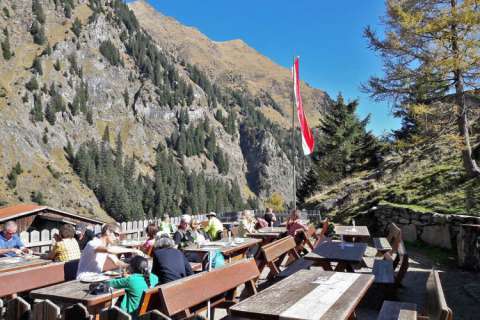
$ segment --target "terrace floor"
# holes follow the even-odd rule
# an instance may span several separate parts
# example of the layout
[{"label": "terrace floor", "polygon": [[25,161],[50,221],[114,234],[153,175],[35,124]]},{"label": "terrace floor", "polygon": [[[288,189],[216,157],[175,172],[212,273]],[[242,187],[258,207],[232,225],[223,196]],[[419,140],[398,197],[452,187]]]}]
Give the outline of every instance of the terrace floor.
[{"label": "terrace floor", "polygon": [[[406,246],[410,257],[410,263],[408,271],[403,281],[404,286],[396,291],[395,301],[411,302],[417,304],[417,310],[424,310],[426,290],[426,283],[429,273],[432,268],[441,272],[440,276],[447,303],[452,310],[453,314],[455,320],[472,320],[480,318],[480,273],[469,272],[461,270],[455,266],[455,261],[445,262],[441,263],[425,254],[424,250],[413,248]],[[372,286],[357,310],[357,320],[371,320],[376,319],[384,297],[377,287]],[[267,287],[272,284],[265,281],[269,271],[266,267],[260,278],[260,287]],[[215,311],[215,319],[219,319],[227,315],[225,310],[219,309]]]}]

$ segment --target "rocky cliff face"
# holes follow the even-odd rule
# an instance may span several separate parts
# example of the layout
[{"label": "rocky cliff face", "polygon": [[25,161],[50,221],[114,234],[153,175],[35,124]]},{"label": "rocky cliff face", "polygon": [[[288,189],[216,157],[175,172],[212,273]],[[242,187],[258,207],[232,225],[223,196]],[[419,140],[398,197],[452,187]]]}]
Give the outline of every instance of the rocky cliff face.
[{"label": "rocky cliff face", "polygon": [[[162,93],[127,50],[125,37],[129,35],[128,27],[120,23],[111,1],[96,0],[62,1],[37,0],[45,15],[44,23],[39,23],[38,13],[33,13],[31,1],[6,0],[1,2],[0,27],[3,31],[0,38],[4,50],[0,62],[0,174],[0,200],[7,202],[30,201],[33,192],[41,192],[48,205],[109,220],[92,191],[84,185],[73,171],[65,156],[64,148],[70,140],[75,149],[88,140],[100,141],[105,128],[109,127],[111,140],[120,135],[125,154],[135,157],[138,172],[149,175],[155,162],[155,147],[160,143],[167,145],[167,139],[180,127],[176,117],[181,110],[187,110],[191,126],[208,118],[219,147],[229,159],[230,167],[227,174],[221,175],[215,163],[204,156],[184,157],[180,162],[190,170],[203,171],[206,176],[239,183],[244,197],[264,197],[277,190],[286,197],[291,187],[288,170],[290,162],[276,139],[268,132],[244,140],[240,131],[230,135],[214,116],[215,110],[209,105],[207,93],[192,79],[183,61],[202,66],[229,65],[230,69],[217,74],[210,72],[211,80],[221,88],[225,88],[229,72],[236,79],[235,83],[252,91],[253,96],[260,91],[271,92],[274,100],[285,85],[287,71],[262,58],[267,64],[254,75],[236,68],[236,57],[215,54],[207,61],[201,62],[187,53],[184,40],[180,35],[184,27],[162,17],[154,25],[164,26],[170,33],[176,25],[180,33],[172,33],[168,39],[153,34],[156,46],[168,57],[180,78],[193,88],[193,100],[189,106],[160,104]],[[100,46],[108,40],[117,49],[122,63],[115,65],[100,53]],[[310,100],[317,111],[328,99],[322,92],[308,88],[306,105]],[[62,97],[63,107],[55,111],[52,119],[35,119],[34,109],[39,106],[46,118],[48,108],[53,108],[57,96]],[[81,111],[74,111],[80,88],[87,84],[88,100]],[[34,43],[32,27],[35,23],[44,29],[45,39],[41,44]],[[139,9],[148,8],[143,2],[132,5],[142,25],[151,22]],[[16,186],[12,185],[11,171],[18,161],[24,171],[16,178]],[[218,44],[218,48],[239,46],[252,54],[259,55],[240,41],[229,44]],[[238,106],[227,108],[219,102],[218,107],[226,114],[239,111]],[[199,40],[195,38],[188,40],[203,46],[208,39]],[[75,19],[81,22],[80,32],[73,25]],[[242,117],[239,112],[236,127],[241,128]],[[5,54],[5,43],[9,44],[11,56]],[[69,4],[74,4],[71,14],[67,14]],[[282,75],[276,78],[275,71]],[[38,62],[42,70],[38,72]]]}]

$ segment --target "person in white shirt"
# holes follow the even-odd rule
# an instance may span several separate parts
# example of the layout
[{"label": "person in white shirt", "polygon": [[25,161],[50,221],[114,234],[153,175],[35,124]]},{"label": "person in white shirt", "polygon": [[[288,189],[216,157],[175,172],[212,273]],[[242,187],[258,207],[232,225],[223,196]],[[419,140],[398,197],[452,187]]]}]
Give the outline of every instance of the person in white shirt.
[{"label": "person in white shirt", "polygon": [[111,260],[115,265],[121,268],[129,266],[118,259],[117,254],[126,253],[130,252],[139,254],[139,250],[123,248],[124,247],[110,246],[113,244],[119,239],[121,232],[120,226],[116,223],[111,223],[103,226],[100,237],[89,241],[82,252],[78,266],[77,275],[77,279],[81,280],[85,275],[93,273],[100,273],[102,272],[107,258]]}]

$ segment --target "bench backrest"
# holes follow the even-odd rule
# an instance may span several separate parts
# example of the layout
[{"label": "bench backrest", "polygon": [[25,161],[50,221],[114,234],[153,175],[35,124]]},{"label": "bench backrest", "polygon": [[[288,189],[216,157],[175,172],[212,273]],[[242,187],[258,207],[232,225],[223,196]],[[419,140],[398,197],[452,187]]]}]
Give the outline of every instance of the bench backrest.
[{"label": "bench backrest", "polygon": [[427,309],[427,313],[430,320],[452,320],[453,317],[451,309],[447,306],[440,280],[439,275],[437,271],[432,270],[427,281],[426,290],[427,288],[427,299],[426,303]]},{"label": "bench backrest", "polygon": [[400,265],[399,269],[395,276],[395,282],[397,286],[400,286],[406,273],[407,273],[409,265],[409,257],[407,253],[405,245],[403,241],[399,241],[398,249],[396,257],[393,263],[393,267],[395,271],[398,265]]},{"label": "bench backrest", "polygon": [[271,262],[275,260],[296,247],[295,239],[291,236],[288,236],[281,239],[277,240],[262,247],[262,251],[265,258],[267,262]]},{"label": "bench backrest", "polygon": [[34,304],[33,307],[33,319],[38,320],[47,320],[58,319],[60,316],[60,307],[53,303],[49,300],[47,299]]},{"label": "bench backrest", "polygon": [[259,271],[254,259],[246,259],[228,265],[222,268],[216,269],[209,272],[204,272],[181,279],[159,286],[160,300],[161,300],[160,311],[168,316],[173,316],[184,311],[188,311],[192,308],[201,304],[215,297],[223,294],[235,289],[240,285],[259,278]]},{"label": "bench backrest", "polygon": [[399,245],[402,240],[402,235],[401,230],[395,223],[391,223],[388,227],[387,239],[389,242],[392,248],[392,253],[397,253]]},{"label": "bench backrest", "polygon": [[83,304],[79,303],[76,304],[71,306],[64,309],[61,316],[62,320],[69,320],[73,319],[78,320],[88,320],[90,319],[90,315],[87,309]]},{"label": "bench backrest", "polygon": [[100,320],[130,320],[132,319],[131,315],[122,310],[116,306],[110,307],[112,308],[102,310],[99,315]]},{"label": "bench backrest", "polygon": [[138,312],[139,315],[142,315],[153,309],[159,308],[160,304],[159,286],[156,287],[150,288],[145,291],[142,296],[140,306]]},{"label": "bench backrest", "polygon": [[26,320],[30,319],[31,315],[31,306],[24,299],[20,297],[16,297],[16,298],[9,300],[6,305],[6,319],[11,320]]}]

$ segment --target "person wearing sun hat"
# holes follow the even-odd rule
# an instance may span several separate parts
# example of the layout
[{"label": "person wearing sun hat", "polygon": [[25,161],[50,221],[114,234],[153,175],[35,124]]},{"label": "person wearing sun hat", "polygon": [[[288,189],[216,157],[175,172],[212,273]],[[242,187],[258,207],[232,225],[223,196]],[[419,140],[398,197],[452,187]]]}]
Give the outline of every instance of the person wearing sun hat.
[{"label": "person wearing sun hat", "polygon": [[209,236],[212,241],[218,240],[221,238],[221,234],[223,231],[223,225],[221,221],[216,217],[216,213],[212,211],[207,214],[208,221],[208,225],[206,226],[204,230]]}]

